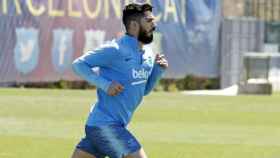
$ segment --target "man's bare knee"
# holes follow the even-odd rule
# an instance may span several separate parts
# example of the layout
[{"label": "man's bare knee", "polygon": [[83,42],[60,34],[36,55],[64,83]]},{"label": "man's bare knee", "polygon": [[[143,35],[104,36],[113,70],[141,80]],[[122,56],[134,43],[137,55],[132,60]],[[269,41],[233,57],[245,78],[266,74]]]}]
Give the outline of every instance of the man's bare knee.
[{"label": "man's bare knee", "polygon": [[141,149],[137,151],[134,153],[128,155],[123,158],[148,158],[146,155],[145,151],[141,148]]},{"label": "man's bare knee", "polygon": [[72,158],[96,158],[96,157],[86,152],[79,149],[75,149],[74,154],[73,152]]}]

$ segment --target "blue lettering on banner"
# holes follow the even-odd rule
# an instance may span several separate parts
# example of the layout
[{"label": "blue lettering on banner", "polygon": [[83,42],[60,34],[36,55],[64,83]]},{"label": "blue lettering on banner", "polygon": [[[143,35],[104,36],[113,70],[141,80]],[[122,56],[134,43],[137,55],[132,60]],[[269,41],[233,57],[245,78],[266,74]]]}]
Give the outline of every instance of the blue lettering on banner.
[{"label": "blue lettering on banner", "polygon": [[34,28],[19,28],[17,29],[16,30],[16,38],[17,40],[16,45],[14,51],[14,56],[15,66],[18,71],[24,74],[27,74],[34,70],[37,65],[38,61],[39,54],[39,50],[38,37],[39,31]]},{"label": "blue lettering on banner", "polygon": [[62,73],[69,68],[71,68],[71,64],[73,56],[73,41],[72,43],[73,35],[73,30],[67,29],[57,29],[53,31],[53,40],[52,47],[53,45],[52,52],[52,59],[53,65],[56,71],[60,73]]}]

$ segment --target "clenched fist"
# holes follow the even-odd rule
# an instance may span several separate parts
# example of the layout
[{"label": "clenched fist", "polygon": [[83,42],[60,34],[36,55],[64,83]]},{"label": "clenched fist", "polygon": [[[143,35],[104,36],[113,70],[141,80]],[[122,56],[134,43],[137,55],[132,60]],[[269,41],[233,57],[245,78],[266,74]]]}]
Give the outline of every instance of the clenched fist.
[{"label": "clenched fist", "polygon": [[124,88],[121,84],[115,81],[112,81],[112,82],[107,92],[107,94],[111,96],[115,96],[122,92]]},{"label": "clenched fist", "polygon": [[156,54],[155,62],[161,66],[161,67],[165,69],[168,68],[168,62],[163,54]]}]

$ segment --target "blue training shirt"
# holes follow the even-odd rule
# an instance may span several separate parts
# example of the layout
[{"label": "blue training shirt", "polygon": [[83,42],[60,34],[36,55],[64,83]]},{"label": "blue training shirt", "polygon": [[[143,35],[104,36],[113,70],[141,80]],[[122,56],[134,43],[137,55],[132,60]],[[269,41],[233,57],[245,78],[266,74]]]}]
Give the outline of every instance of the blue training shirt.
[{"label": "blue training shirt", "polygon": [[[127,126],[134,112],[142,100],[143,96],[148,94],[152,90],[156,83],[163,73],[164,69],[154,62],[155,57],[151,49],[147,49],[141,50],[138,44],[138,40],[134,37],[125,34],[123,37],[115,41],[108,43],[93,51],[91,51],[73,61],[73,68],[74,72],[87,81],[97,87],[97,103],[93,105],[86,124],[89,126],[96,126],[116,124]],[[116,96],[110,96],[106,93],[113,80],[124,86],[124,90]],[[91,69],[95,67],[99,67],[99,74],[96,73]]]}]

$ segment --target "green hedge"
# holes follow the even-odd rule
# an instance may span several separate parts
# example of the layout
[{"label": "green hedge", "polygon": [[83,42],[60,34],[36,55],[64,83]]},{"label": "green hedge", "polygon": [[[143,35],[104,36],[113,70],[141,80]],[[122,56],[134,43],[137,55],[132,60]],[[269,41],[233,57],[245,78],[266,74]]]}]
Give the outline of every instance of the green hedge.
[{"label": "green hedge", "polygon": [[[155,91],[176,91],[189,90],[210,89],[219,89],[219,80],[216,78],[197,77],[192,75],[189,75],[182,79],[161,79],[157,85],[155,89]],[[15,87],[38,88],[43,88],[64,89],[95,89],[95,87],[88,84],[87,82],[83,81],[69,81],[61,80],[56,82],[52,82],[40,83],[41,82],[35,83],[15,84]]]},{"label": "green hedge", "polygon": [[189,75],[185,77],[186,78],[175,80],[177,79],[162,79],[156,89],[157,90],[171,91],[186,90],[192,90],[211,89],[219,89],[219,79],[215,78],[211,78],[192,76],[194,75]]}]

